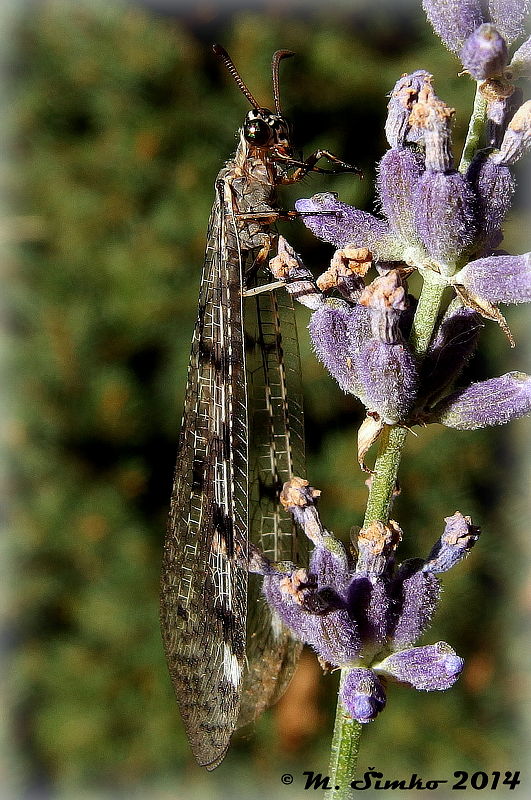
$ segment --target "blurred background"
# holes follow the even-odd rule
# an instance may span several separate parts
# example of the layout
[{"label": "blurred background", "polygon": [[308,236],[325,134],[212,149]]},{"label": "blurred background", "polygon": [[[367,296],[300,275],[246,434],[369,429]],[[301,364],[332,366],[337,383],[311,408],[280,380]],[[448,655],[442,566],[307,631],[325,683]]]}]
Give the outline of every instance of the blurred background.
[{"label": "blurred background", "polygon": [[[284,207],[319,190],[333,190],[355,206],[373,210],[375,165],[387,147],[383,131],[388,93],[400,75],[423,67],[434,74],[437,94],[456,109],[455,148],[460,153],[474,88],[433,34],[416,2],[234,3],[40,1],[4,5],[2,63],[4,146],[1,165],[2,216],[0,230],[4,290],[3,375],[3,474],[9,493],[9,518],[2,544],[3,687],[9,711],[2,748],[6,757],[0,779],[8,797],[299,798],[304,769],[326,773],[338,675],[322,676],[314,656],[307,652],[285,698],[252,728],[239,733],[223,766],[208,775],[195,766],[184,737],[163,656],[158,623],[158,579],[206,230],[216,173],[233,151],[247,104],[209,48],[217,40],[228,49],[252,92],[266,105],[271,102],[270,57],[275,49],[288,48],[297,56],[281,66],[281,100],[306,154],[321,146],[362,167],[365,178],[311,176],[282,194]],[[432,426],[409,438],[401,471],[402,493],[392,512],[406,533],[400,557],[427,555],[447,516],[459,509],[483,528],[483,537],[469,559],[444,578],[443,603],[423,644],[445,639],[467,660],[464,675],[449,693],[423,693],[391,687],[386,712],[364,731],[359,768],[374,766],[390,778],[451,778],[454,770],[483,771],[524,769],[529,728],[523,710],[529,696],[529,661],[525,619],[531,603],[528,534],[529,420],[470,434]],[[312,356],[307,337],[307,312],[300,310],[310,480],[322,490],[321,513],[326,526],[344,538],[363,517],[367,489],[356,463],[356,430],[362,417],[358,402],[343,395]],[[487,324],[468,378],[480,379],[529,366],[526,308],[506,314],[520,348],[513,352],[495,324]],[[333,248],[317,242],[298,222],[283,231],[314,270],[324,269]],[[513,253],[528,249],[523,213],[518,203],[506,226],[505,247]],[[285,771],[296,775],[292,786],[280,785]]]}]

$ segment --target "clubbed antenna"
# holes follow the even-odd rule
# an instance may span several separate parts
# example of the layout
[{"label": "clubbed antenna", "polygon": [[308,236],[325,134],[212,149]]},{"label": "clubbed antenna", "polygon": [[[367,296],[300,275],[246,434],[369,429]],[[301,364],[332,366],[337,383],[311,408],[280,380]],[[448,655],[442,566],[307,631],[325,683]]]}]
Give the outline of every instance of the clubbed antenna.
[{"label": "clubbed antenna", "polygon": [[279,89],[279,64],[282,59],[290,57],[294,55],[294,52],[289,50],[277,50],[272,57],[272,78],[275,109],[277,114],[281,115],[281,111]]},{"label": "clubbed antenna", "polygon": [[259,108],[259,105],[241,77],[227,51],[220,44],[214,44],[212,48],[214,53],[221,59],[238,86],[250,103],[255,109]]}]

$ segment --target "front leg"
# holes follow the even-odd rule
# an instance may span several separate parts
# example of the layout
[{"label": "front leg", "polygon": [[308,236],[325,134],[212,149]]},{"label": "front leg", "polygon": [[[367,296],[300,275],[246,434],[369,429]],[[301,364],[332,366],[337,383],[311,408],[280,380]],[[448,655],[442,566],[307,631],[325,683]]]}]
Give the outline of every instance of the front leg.
[{"label": "front leg", "polygon": [[[357,167],[349,164],[343,161],[333,154],[326,150],[317,150],[306,158],[304,161],[297,160],[279,153],[274,154],[274,160],[283,163],[289,167],[296,167],[295,171],[289,176],[284,176],[280,178],[280,183],[285,184],[291,184],[299,181],[309,172],[317,172],[323,174],[334,174],[346,172],[352,172],[361,175],[361,170]],[[335,164],[337,168],[333,169],[324,169],[316,166],[317,162],[322,158],[326,158],[330,163]]]}]

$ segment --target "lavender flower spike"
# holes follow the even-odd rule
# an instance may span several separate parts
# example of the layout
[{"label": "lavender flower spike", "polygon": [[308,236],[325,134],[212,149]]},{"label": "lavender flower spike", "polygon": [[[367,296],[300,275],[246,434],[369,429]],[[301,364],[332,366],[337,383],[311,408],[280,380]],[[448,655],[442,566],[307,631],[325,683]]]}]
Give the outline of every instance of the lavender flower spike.
[{"label": "lavender flower spike", "polygon": [[531,376],[519,372],[513,371],[499,377],[472,384],[464,390],[458,391],[446,398],[434,408],[430,421],[437,422],[449,427],[461,430],[471,430],[484,427],[503,424],[531,413]]},{"label": "lavender flower spike", "polygon": [[484,23],[477,28],[466,40],[460,54],[461,61],[466,70],[477,80],[481,80],[501,76],[508,59],[507,47],[504,39],[493,25],[489,23]]},{"label": "lavender flower spike", "polygon": [[379,674],[389,675],[399,682],[406,683],[417,689],[429,691],[436,690],[446,690],[454,684],[463,669],[464,662],[446,642],[439,642],[435,644],[413,648],[394,653],[378,664],[374,665],[375,671]]},{"label": "lavender flower spike", "polygon": [[422,5],[429,21],[447,48],[454,53],[458,54],[468,36],[485,21],[482,10],[480,0],[423,0]]},{"label": "lavender flower spike", "polygon": [[461,270],[453,276],[452,282],[462,285],[476,296],[492,303],[518,303],[531,302],[531,252],[518,256],[491,256],[470,262]]}]

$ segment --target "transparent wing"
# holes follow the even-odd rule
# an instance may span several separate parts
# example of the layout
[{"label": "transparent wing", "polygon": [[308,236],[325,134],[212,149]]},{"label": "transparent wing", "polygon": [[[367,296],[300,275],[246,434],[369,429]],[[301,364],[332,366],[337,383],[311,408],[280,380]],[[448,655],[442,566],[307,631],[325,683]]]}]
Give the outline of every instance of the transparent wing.
[{"label": "transparent wing", "polygon": [[[306,564],[306,540],[296,529],[290,517],[279,503],[279,494],[284,482],[294,475],[305,476],[304,443],[304,426],[299,352],[292,298],[283,290],[256,295],[247,299],[245,308],[250,436],[250,520],[251,538],[272,561],[290,560],[300,564]],[[250,574],[248,598],[247,645],[247,667],[242,689],[242,696],[238,726],[243,725],[253,720],[280,697],[292,676],[302,647],[266,604],[261,593],[261,578]]]},{"label": "transparent wing", "polygon": [[194,331],[169,522],[164,550],[161,587],[161,626],[170,673],[189,741],[199,764],[212,770],[223,759],[237,720],[245,655],[247,573],[245,566],[247,554],[247,512],[248,492],[247,433],[248,429],[241,285],[241,260],[231,220],[223,212],[226,202],[219,197],[211,216],[199,298],[198,317]]}]

